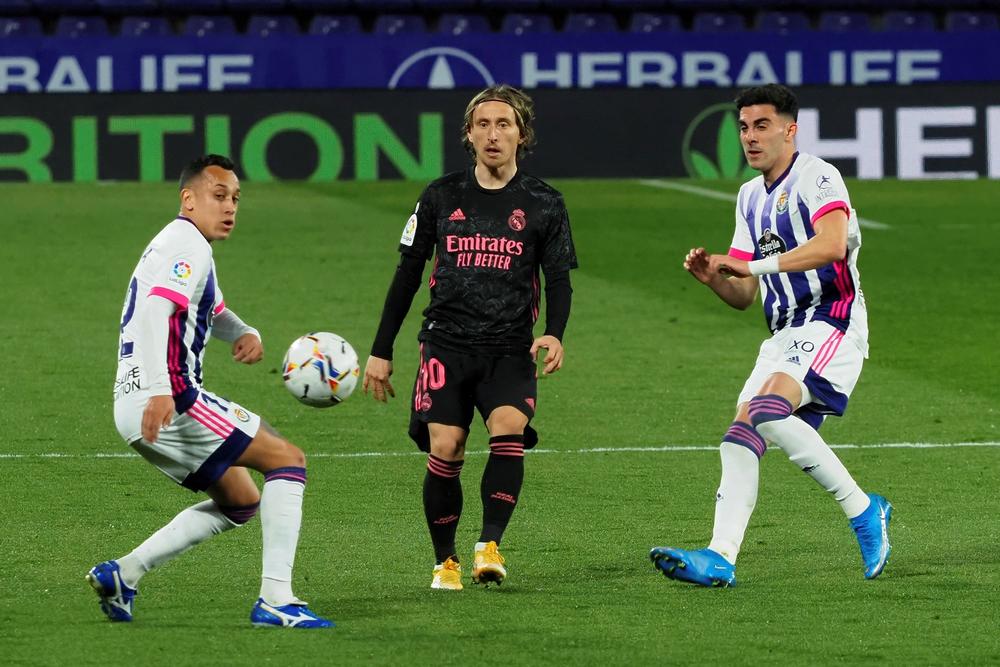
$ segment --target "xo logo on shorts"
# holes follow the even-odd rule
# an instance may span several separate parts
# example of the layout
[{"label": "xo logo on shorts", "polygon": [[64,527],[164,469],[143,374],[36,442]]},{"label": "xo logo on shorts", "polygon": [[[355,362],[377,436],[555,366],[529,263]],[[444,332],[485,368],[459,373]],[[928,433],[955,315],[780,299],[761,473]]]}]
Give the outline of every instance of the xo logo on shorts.
[{"label": "xo logo on shorts", "polygon": [[233,412],[234,416],[239,420],[244,423],[250,421],[250,416],[246,411],[241,408],[235,408]]},{"label": "xo logo on shorts", "polygon": [[174,276],[180,279],[186,279],[190,277],[192,273],[191,265],[187,262],[182,260],[175,263],[172,269]]},{"label": "xo logo on shorts", "polygon": [[787,354],[794,350],[800,351],[806,353],[810,353],[815,350],[815,346],[812,342],[807,340],[803,341],[793,340],[791,344],[786,348],[785,353]]}]

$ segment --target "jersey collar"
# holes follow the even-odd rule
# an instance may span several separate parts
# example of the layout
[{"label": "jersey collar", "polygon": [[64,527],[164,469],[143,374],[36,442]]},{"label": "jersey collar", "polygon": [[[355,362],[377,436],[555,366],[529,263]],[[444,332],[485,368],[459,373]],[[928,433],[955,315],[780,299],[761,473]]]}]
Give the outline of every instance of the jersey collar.
[{"label": "jersey collar", "polygon": [[771,194],[783,180],[787,177],[795,163],[799,153],[797,150],[793,155],[790,164],[782,174],[769,186],[765,185],[765,190],[767,194]]}]

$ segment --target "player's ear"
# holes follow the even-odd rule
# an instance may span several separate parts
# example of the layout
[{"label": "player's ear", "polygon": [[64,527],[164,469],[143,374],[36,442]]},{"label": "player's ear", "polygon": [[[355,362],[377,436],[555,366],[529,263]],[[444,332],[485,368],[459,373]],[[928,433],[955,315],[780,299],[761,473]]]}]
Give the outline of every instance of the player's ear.
[{"label": "player's ear", "polygon": [[194,209],[193,203],[194,193],[190,188],[185,188],[181,190],[180,197],[182,209],[189,211]]},{"label": "player's ear", "polygon": [[786,129],[787,137],[790,139],[794,139],[797,134],[797,122],[793,122],[788,125]]}]

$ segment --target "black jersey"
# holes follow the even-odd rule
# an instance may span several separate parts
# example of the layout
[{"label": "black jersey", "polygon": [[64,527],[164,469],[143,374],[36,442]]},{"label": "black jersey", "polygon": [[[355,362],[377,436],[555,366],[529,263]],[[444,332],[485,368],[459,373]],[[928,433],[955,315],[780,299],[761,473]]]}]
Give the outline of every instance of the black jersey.
[{"label": "black jersey", "polygon": [[419,339],[450,347],[500,353],[521,350],[531,345],[540,302],[539,268],[548,276],[578,267],[567,213],[561,193],[542,181],[518,171],[507,185],[494,191],[480,187],[472,167],[437,179],[426,188],[401,238],[400,253],[434,261],[429,281],[431,297]]}]

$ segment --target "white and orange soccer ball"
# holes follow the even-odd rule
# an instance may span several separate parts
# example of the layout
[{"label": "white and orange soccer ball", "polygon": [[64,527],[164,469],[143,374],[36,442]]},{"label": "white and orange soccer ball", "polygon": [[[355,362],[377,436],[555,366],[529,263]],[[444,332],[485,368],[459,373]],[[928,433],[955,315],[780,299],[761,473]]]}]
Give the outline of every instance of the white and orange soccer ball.
[{"label": "white and orange soccer ball", "polygon": [[356,387],[360,371],[356,352],[346,340],[335,334],[327,332],[314,332],[301,337],[292,343],[285,355],[283,363],[283,378],[285,386],[300,402],[313,407],[329,407],[338,404],[348,398]]}]

